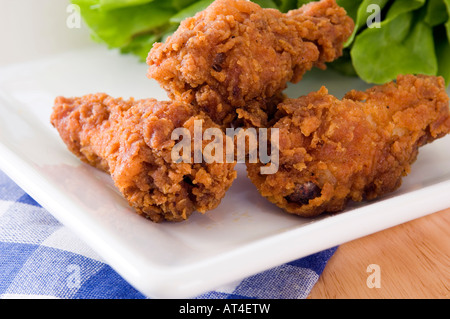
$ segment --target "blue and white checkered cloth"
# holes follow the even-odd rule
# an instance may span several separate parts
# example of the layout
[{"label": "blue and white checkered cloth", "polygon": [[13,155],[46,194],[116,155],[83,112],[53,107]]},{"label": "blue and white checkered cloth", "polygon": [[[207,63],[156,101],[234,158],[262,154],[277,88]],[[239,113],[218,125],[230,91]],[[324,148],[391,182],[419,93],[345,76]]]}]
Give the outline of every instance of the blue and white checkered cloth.
[{"label": "blue and white checkered cloth", "polygon": [[[142,299],[147,298],[130,285],[89,247],[36,202],[0,170],[0,298],[50,298],[73,299]],[[310,292],[336,248],[332,248],[260,273],[216,290],[196,297],[200,299],[245,299],[249,298],[266,299],[283,299],[306,298]]]}]

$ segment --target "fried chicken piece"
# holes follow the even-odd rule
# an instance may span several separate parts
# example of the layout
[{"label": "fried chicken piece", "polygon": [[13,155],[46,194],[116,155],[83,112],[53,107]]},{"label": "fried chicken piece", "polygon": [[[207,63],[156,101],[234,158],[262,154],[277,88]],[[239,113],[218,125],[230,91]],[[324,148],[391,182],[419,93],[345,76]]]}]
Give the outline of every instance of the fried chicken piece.
[{"label": "fried chicken piece", "polygon": [[343,210],[349,200],[356,201],[370,200],[400,188],[402,177],[408,174],[421,146],[450,133],[449,98],[446,93],[444,81],[442,77],[405,75],[398,77],[396,81],[369,89],[365,92],[351,91],[341,100],[329,94],[324,86],[318,91],[296,99],[288,99],[279,105],[281,117],[273,127],[279,129],[279,162],[278,171],[270,176],[260,174],[261,163],[247,165],[248,175],[261,194],[273,203],[290,213],[308,217],[318,215],[324,212],[337,212]]},{"label": "fried chicken piece", "polygon": [[192,161],[174,162],[171,153],[176,141],[170,138],[175,128],[186,128],[194,137],[194,121],[201,121],[203,129],[218,127],[209,117],[202,113],[197,112],[190,106],[179,102],[159,101],[153,99],[133,100],[116,99],[104,94],[100,93],[74,98],[56,97],[51,121],[70,151],[83,161],[106,172],[110,173],[116,186],[136,212],[156,222],[164,220],[173,221],[181,221],[187,219],[195,209],[202,213],[217,207],[236,176],[235,163],[217,162],[209,163],[193,161],[192,154],[187,154],[187,159],[190,155]]},{"label": "fried chicken piece", "polygon": [[[343,8],[339,7],[334,0],[325,0],[314,2],[284,14],[274,9],[263,9],[255,3],[244,0],[216,0],[205,10],[183,21],[176,32],[163,43],[156,43],[150,51],[147,59],[148,69],[148,77],[157,80],[168,93],[170,98],[197,105],[209,115],[219,125],[227,126],[237,118],[236,109],[242,109],[241,118],[263,125],[272,114],[267,114],[279,101],[281,93],[289,81],[298,82],[306,71],[314,67],[325,68],[325,63],[333,61],[341,55],[343,44],[353,31],[354,24]],[[247,104],[257,101],[260,111],[247,112]],[[255,118],[259,114],[263,119]]]}]

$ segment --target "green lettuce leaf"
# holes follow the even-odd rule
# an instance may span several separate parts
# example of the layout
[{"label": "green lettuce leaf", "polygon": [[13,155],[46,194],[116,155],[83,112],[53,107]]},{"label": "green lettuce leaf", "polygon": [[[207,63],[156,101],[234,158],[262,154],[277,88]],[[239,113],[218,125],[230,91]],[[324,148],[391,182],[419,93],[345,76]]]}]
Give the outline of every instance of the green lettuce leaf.
[{"label": "green lettuce leaf", "polygon": [[83,0],[72,0],[73,3],[79,5],[81,14],[84,20],[89,27],[93,38],[97,41],[105,43],[109,48],[121,48],[130,44],[135,36],[148,32],[149,33],[164,27],[168,24],[170,19],[176,12],[176,10],[166,5],[164,0],[155,0],[144,5],[127,7],[125,8],[110,10],[103,10],[99,7],[93,7],[92,5],[99,1],[93,0],[89,1]]},{"label": "green lettuce leaf", "polygon": [[[278,5],[273,1],[271,0],[252,0],[252,2],[254,2],[261,6],[263,8],[268,8],[279,9]],[[295,2],[294,2],[293,6],[288,8],[288,10],[295,8]]]},{"label": "green lettuce leaf", "polygon": [[395,17],[382,22],[380,28],[368,28],[358,36],[351,50],[351,58],[357,74],[368,82],[381,84],[396,78],[397,75],[409,73],[414,74],[419,74],[436,75],[438,70],[437,59],[436,55],[432,28],[422,19],[418,19],[416,12],[408,11],[410,12],[401,13]]},{"label": "green lettuce leaf", "polygon": [[369,9],[369,6],[374,5],[378,5],[382,10],[389,0],[363,0],[356,11],[356,20],[354,17],[355,26],[354,30],[352,34],[344,45],[344,47],[349,47],[353,42],[357,34],[361,29],[365,27],[368,19],[372,13]]},{"label": "green lettuce leaf", "polygon": [[179,23],[185,19],[193,16],[198,12],[203,10],[207,8],[214,0],[200,0],[181,10],[170,18],[170,22],[175,23]]},{"label": "green lettuce leaf", "polygon": [[290,10],[298,7],[298,5],[297,0],[279,0],[278,4],[277,4],[280,11],[282,12],[286,12]]},{"label": "green lettuce leaf", "polygon": [[[445,7],[443,11],[447,13],[447,20],[444,26],[441,29],[440,27],[436,28],[435,36],[436,40],[436,48],[438,64],[438,70],[437,74],[443,76],[446,80],[446,84],[449,85],[450,83],[450,0],[443,0]],[[436,15],[442,19],[442,13],[436,13]],[[432,21],[436,21],[437,19],[432,19]]]},{"label": "green lettuce leaf", "polygon": [[99,4],[99,7],[103,10],[108,10],[120,8],[127,7],[144,4],[147,3],[154,1],[152,0],[98,0]]},{"label": "green lettuce leaf", "polygon": [[388,11],[385,20],[384,18],[384,22],[387,22],[395,18],[404,13],[413,11],[422,7],[425,5],[426,0],[397,0],[393,2]]},{"label": "green lettuce leaf", "polygon": [[448,15],[446,5],[444,1],[442,0],[428,0],[427,7],[427,11],[424,20],[427,23],[431,26],[435,26],[440,25],[444,23],[448,20]]},{"label": "green lettuce leaf", "polygon": [[447,36],[444,35],[442,41],[440,41],[436,44],[436,48],[438,64],[438,70],[437,74],[444,77],[446,80],[446,85],[450,84],[450,58],[449,60],[450,52],[450,42],[447,37]]},{"label": "green lettuce leaf", "polygon": [[445,24],[447,34],[449,42],[450,40],[450,0],[444,0],[445,4],[447,8],[448,19],[446,23]]},{"label": "green lettuce leaf", "polygon": [[358,10],[363,0],[336,0],[337,4],[344,8],[349,16],[355,21],[356,21],[358,12]]}]

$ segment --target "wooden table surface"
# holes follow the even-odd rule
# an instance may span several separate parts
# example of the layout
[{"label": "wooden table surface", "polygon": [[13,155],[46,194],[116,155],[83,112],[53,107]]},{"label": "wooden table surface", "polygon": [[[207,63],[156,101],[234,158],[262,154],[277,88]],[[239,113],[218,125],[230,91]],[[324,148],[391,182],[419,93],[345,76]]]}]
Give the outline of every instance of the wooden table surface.
[{"label": "wooden table surface", "polygon": [[368,298],[391,299],[445,299],[450,298],[450,208],[373,234],[347,243],[340,245],[328,263],[321,276],[308,297],[310,299],[357,299]]}]

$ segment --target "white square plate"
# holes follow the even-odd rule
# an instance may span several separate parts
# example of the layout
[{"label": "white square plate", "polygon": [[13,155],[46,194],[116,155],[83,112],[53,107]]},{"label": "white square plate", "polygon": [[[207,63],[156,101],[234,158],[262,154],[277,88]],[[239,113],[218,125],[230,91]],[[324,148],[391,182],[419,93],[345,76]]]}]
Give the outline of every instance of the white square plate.
[{"label": "white square plate", "polygon": [[[157,83],[146,78],[146,65],[129,56],[123,56],[97,45],[89,45],[42,56],[0,67],[0,167],[26,191],[63,223],[72,229],[131,284],[147,296],[155,298],[171,298],[192,297],[221,285],[398,224],[450,207],[450,137],[444,138],[422,148],[410,174],[399,190],[374,202],[350,205],[344,212],[312,219],[304,219],[284,213],[261,197],[246,176],[245,167],[238,164],[238,177],[218,208],[203,215],[195,212],[187,222],[155,224],[135,214],[114,187],[109,176],[80,162],[68,151],[49,121],[54,98],[59,95],[75,96],[98,92],[104,92],[116,97],[156,98],[167,99],[165,92],[159,88]],[[357,79],[343,77],[331,71],[312,71],[299,84],[290,86],[287,91],[288,95],[296,97],[326,85],[331,93],[341,97],[349,89],[363,89],[368,86]],[[34,46],[45,47],[52,39],[47,37]],[[68,37],[75,31],[64,30]],[[13,47],[19,56],[21,47]]]}]

